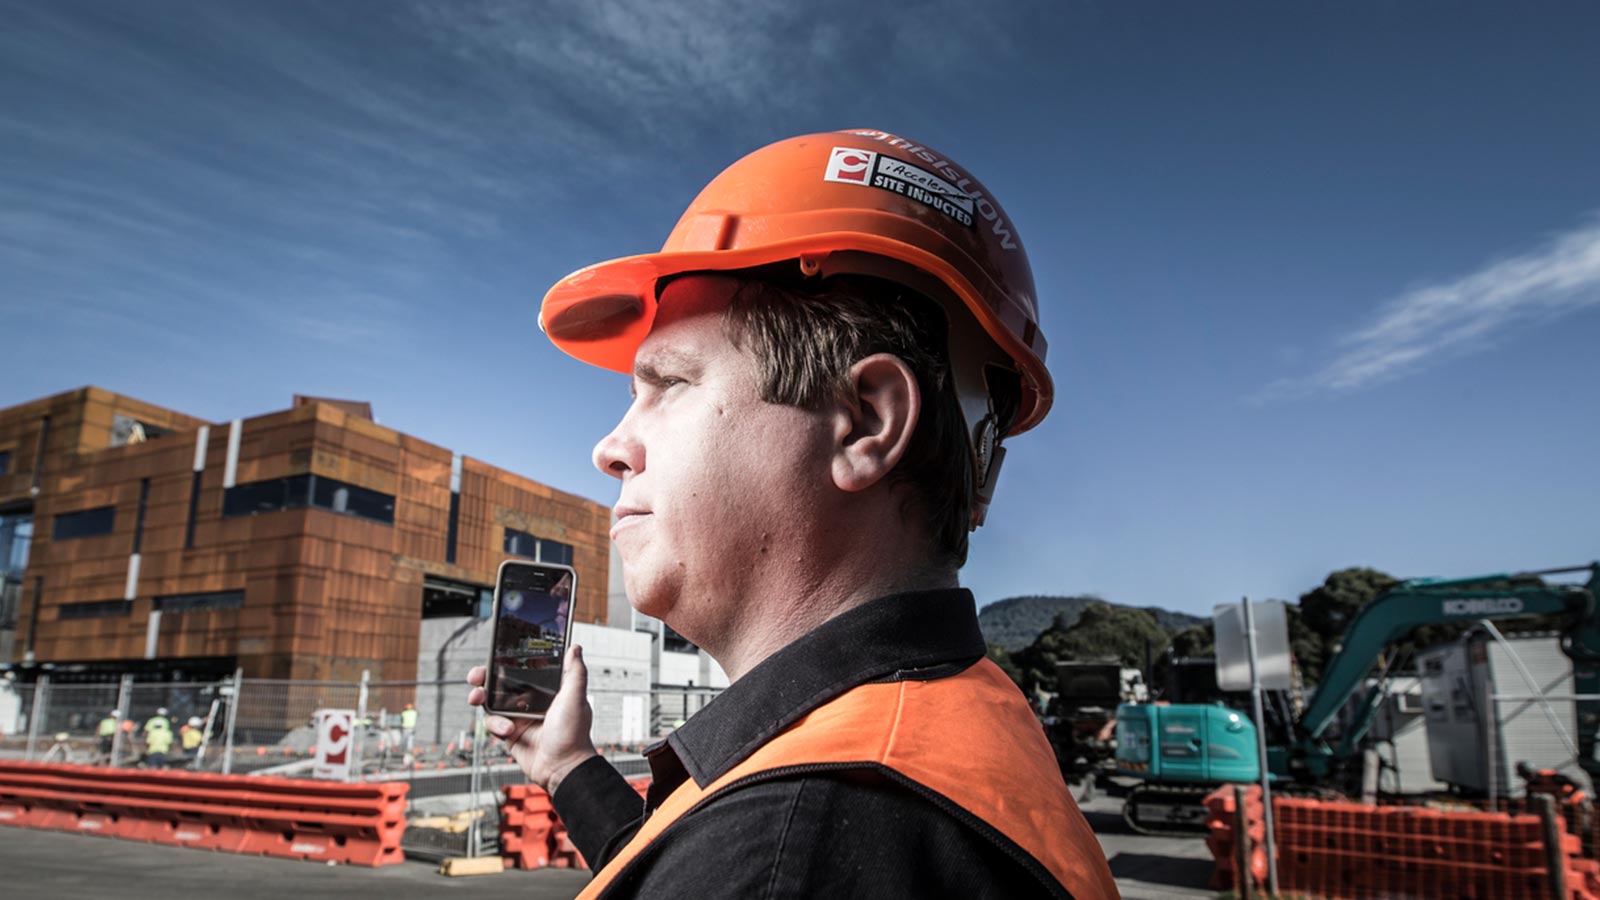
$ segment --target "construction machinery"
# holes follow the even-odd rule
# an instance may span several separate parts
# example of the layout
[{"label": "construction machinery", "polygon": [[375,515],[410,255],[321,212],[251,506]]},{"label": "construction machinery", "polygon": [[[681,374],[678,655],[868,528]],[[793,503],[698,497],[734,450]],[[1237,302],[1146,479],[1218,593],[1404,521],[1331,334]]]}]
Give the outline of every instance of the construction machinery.
[{"label": "construction machinery", "polygon": [[[1387,648],[1424,625],[1549,616],[1560,618],[1563,650],[1573,663],[1579,764],[1594,780],[1600,773],[1596,737],[1600,722],[1600,652],[1600,618],[1595,605],[1600,589],[1600,562],[1585,566],[1449,580],[1420,579],[1403,582],[1366,604],[1351,621],[1313,696],[1301,715],[1281,735],[1268,734],[1267,767],[1272,778],[1301,785],[1345,784],[1358,776],[1364,738],[1383,699],[1396,656],[1390,655],[1385,670],[1370,678]],[[1220,783],[1254,781],[1261,773],[1254,723],[1238,712],[1220,705],[1180,704],[1163,706],[1125,705],[1117,710],[1117,774],[1141,780],[1128,794],[1123,815],[1133,829],[1147,833],[1191,832],[1206,819],[1198,798]],[[1552,582],[1546,576],[1588,572],[1586,584]],[[1347,715],[1337,733],[1331,728],[1354,697],[1354,716]]]},{"label": "construction machinery", "polygon": [[1057,663],[1057,692],[1050,702],[1042,721],[1065,780],[1070,784],[1081,782],[1080,800],[1092,795],[1097,779],[1108,773],[1114,754],[1113,731],[1117,709],[1122,705],[1143,703],[1149,699],[1142,672],[1115,659],[1095,661],[1064,661]]}]

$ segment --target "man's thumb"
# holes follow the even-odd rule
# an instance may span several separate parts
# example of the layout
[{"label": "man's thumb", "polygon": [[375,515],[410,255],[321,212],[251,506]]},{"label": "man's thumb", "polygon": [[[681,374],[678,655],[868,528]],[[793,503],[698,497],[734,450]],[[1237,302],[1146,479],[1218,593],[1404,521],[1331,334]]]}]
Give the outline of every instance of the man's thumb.
[{"label": "man's thumb", "polygon": [[581,646],[574,644],[567,649],[567,657],[563,671],[561,689],[563,693],[570,693],[580,696],[587,696],[587,670],[583,659]]}]

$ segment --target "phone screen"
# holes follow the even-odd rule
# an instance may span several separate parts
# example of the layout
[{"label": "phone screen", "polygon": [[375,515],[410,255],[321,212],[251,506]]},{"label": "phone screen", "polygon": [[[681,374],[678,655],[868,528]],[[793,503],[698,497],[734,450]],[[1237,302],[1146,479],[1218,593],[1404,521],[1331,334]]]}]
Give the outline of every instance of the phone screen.
[{"label": "phone screen", "polygon": [[487,690],[487,710],[514,715],[542,715],[550,706],[561,682],[561,666],[567,643],[575,573],[567,567],[507,560],[501,567],[496,592],[496,617]]}]

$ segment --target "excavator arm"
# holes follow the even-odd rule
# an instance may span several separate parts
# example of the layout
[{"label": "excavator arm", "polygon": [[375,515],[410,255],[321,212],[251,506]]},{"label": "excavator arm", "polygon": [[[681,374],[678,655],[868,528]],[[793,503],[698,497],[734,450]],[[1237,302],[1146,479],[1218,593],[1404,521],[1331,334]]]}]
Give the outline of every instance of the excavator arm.
[{"label": "excavator arm", "polygon": [[[1596,610],[1596,596],[1600,589],[1600,562],[1588,566],[1523,573],[1495,574],[1455,580],[1420,579],[1403,582],[1364,606],[1351,622],[1312,699],[1299,721],[1299,738],[1307,764],[1320,776],[1330,762],[1350,753],[1376,706],[1370,695],[1362,717],[1336,750],[1326,746],[1322,737],[1350,696],[1361,688],[1385,648],[1421,625],[1506,619],[1542,615],[1563,615],[1563,649],[1574,660],[1575,686],[1581,695],[1595,695],[1600,688],[1600,619]],[[1581,761],[1586,770],[1594,766],[1595,728],[1600,724],[1600,704],[1579,701],[1578,710]],[[1584,571],[1591,573],[1586,585],[1550,583],[1543,576]]]}]

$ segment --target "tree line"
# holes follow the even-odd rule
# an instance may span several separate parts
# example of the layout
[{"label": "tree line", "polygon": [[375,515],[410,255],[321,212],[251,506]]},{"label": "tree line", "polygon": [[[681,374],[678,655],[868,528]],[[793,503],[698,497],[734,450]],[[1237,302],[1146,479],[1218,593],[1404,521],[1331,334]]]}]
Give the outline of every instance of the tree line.
[{"label": "tree line", "polygon": [[[1154,671],[1147,673],[1152,687],[1158,689],[1165,684],[1168,657],[1205,657],[1214,655],[1214,630],[1210,620],[1174,630],[1165,629],[1149,610],[1098,602],[1087,605],[1073,623],[1059,618],[1026,647],[1011,653],[993,643],[989,654],[1029,697],[1037,690],[1055,692],[1057,662],[1067,661],[1118,660],[1125,666],[1145,669],[1147,648]],[[1290,645],[1298,671],[1307,686],[1314,685],[1332,658],[1349,623],[1361,607],[1399,582],[1395,577],[1373,568],[1351,567],[1330,573],[1322,584],[1301,595],[1296,603],[1287,604]],[[1438,625],[1419,628],[1407,639],[1389,649],[1391,653],[1406,654],[1459,636],[1467,625]]]}]

